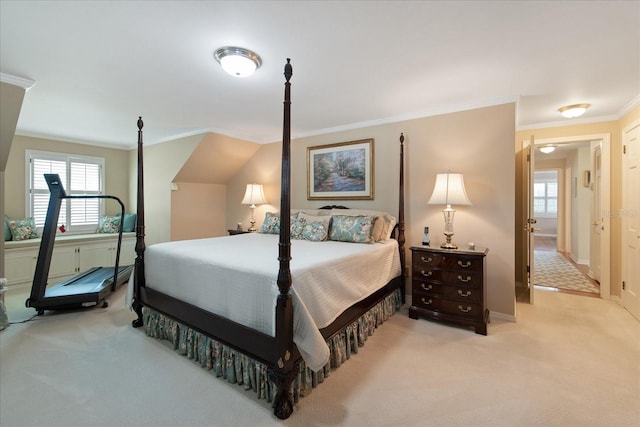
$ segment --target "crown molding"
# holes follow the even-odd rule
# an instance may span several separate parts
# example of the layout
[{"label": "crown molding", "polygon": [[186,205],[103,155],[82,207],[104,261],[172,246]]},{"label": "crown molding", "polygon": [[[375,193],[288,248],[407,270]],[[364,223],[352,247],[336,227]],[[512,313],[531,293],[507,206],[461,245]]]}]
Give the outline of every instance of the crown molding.
[{"label": "crown molding", "polygon": [[32,88],[36,83],[35,81],[28,79],[7,74],[3,73],[0,73],[0,82],[10,84],[15,86],[22,87],[26,91]]}]

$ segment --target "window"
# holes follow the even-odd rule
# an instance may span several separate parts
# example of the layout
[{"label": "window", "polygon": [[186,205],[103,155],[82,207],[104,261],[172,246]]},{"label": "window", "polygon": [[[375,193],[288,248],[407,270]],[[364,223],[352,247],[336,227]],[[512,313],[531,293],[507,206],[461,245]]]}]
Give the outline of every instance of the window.
[{"label": "window", "polygon": [[[36,226],[41,230],[45,223],[50,194],[48,187],[44,178],[45,173],[59,174],[67,195],[98,195],[103,194],[104,182],[104,162],[103,158],[34,151],[27,150],[27,169],[28,173],[27,186],[27,198],[28,216],[35,218]],[[57,225],[64,225],[68,232],[74,234],[95,232],[98,226],[99,220],[104,211],[103,200],[99,199],[63,199]]]},{"label": "window", "polygon": [[534,176],[534,195],[533,199],[534,207],[534,212],[536,216],[553,218],[557,217],[558,205],[558,175],[557,171],[535,171]]}]

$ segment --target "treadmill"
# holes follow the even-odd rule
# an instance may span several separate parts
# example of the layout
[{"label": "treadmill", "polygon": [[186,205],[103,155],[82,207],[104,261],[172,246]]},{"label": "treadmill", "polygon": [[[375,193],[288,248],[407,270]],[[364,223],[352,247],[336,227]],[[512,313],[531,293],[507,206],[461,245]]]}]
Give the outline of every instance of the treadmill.
[{"label": "treadmill", "polygon": [[[119,262],[125,211],[124,205],[120,199],[114,196],[106,195],[67,195],[58,174],[44,174],[50,193],[50,197],[30,296],[25,303],[26,307],[32,307],[36,309],[38,315],[42,315],[45,310],[54,310],[73,309],[95,306],[102,303],[103,307],[108,307],[106,297],[116,290],[118,286],[128,281],[134,266],[119,266]],[[121,208],[121,217],[115,263],[114,267],[98,266],[55,285],[47,287],[48,277],[55,239],[59,214],[62,200],[75,198],[84,199],[96,198],[103,199],[112,199],[118,202]]]}]

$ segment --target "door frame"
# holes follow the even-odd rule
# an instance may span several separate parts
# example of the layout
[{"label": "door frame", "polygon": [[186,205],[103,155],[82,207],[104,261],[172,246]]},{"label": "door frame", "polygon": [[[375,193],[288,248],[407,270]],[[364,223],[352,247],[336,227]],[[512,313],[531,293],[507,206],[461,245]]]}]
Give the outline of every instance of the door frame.
[{"label": "door frame", "polygon": [[557,144],[586,141],[601,141],[601,207],[602,217],[601,222],[604,229],[602,230],[600,251],[601,261],[600,297],[603,299],[611,299],[610,288],[611,271],[610,273],[611,218],[612,214],[611,207],[611,137],[609,133],[594,134],[563,137],[545,138],[541,139],[535,138],[535,146],[550,144]]}]

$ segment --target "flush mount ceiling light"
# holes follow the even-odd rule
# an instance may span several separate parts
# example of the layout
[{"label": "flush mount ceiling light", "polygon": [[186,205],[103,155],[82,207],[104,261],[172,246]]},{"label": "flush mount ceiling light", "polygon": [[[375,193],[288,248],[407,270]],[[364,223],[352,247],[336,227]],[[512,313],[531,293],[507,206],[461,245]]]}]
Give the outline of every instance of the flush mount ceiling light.
[{"label": "flush mount ceiling light", "polygon": [[554,151],[556,147],[555,145],[545,145],[539,148],[539,150],[543,153],[548,154]]},{"label": "flush mount ceiling light", "polygon": [[238,47],[232,47],[228,46],[217,49],[214,53],[214,57],[228,74],[238,77],[247,77],[254,73],[256,69],[260,67],[262,63],[260,56],[254,52],[250,50]]},{"label": "flush mount ceiling light", "polygon": [[558,109],[558,110],[564,117],[569,118],[575,118],[581,116],[590,106],[590,104],[584,103],[582,104],[577,104],[565,106]]}]

